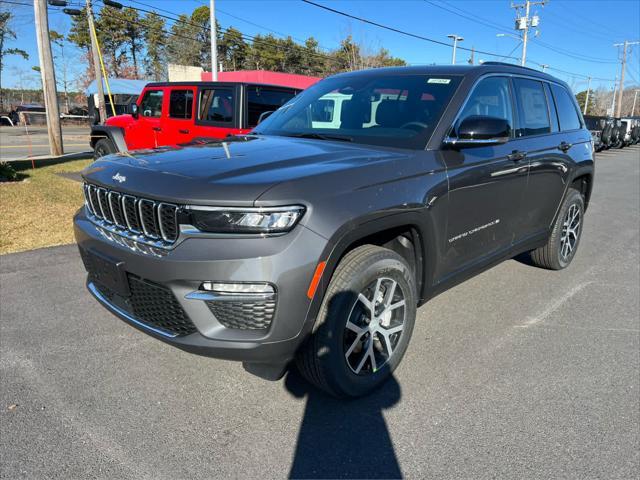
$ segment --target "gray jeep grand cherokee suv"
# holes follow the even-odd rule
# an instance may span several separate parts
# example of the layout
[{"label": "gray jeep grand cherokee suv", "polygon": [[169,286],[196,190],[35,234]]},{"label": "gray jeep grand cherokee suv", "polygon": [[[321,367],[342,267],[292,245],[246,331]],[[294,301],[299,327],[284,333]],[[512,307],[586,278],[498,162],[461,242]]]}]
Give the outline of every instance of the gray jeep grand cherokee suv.
[{"label": "gray jeep grand cherokee suv", "polygon": [[593,144],[568,85],[544,73],[511,65],[487,63],[481,66],[388,68],[340,74],[326,79],[298,95],[263,121],[251,134],[213,142],[102,157],[83,172],[86,205],[75,216],[75,234],[88,275],[87,288],[104,307],[142,331],[184,350],[208,356],[242,361],[248,371],[268,379],[279,379],[293,359],[306,379],[336,396],[362,396],[386,380],[402,359],[411,336],[417,307],[450,287],[506,259],[528,251],[534,264],[551,270],[567,267],[576,253],[593,182]]}]

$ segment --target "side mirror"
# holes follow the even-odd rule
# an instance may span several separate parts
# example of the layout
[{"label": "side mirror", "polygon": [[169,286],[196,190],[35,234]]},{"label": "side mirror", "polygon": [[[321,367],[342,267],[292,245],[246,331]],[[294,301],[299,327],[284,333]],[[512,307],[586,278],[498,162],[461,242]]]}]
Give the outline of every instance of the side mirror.
[{"label": "side mirror", "polygon": [[133,118],[138,118],[139,113],[138,112],[138,105],[134,103],[133,103],[131,104],[130,105],[130,112]]},{"label": "side mirror", "polygon": [[445,144],[461,147],[482,146],[504,144],[509,140],[511,132],[511,127],[509,123],[506,119],[486,116],[469,116],[462,121],[457,130],[457,135],[454,137],[448,136],[445,140]]},{"label": "side mirror", "polygon": [[266,111],[261,113],[258,119],[257,124],[259,124],[264,120],[274,113],[274,111]]}]

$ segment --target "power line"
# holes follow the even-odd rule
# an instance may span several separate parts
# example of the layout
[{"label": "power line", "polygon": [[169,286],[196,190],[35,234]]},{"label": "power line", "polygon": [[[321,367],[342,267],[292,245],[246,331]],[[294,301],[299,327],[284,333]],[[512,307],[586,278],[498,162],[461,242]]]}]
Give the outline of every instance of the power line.
[{"label": "power line", "polygon": [[2,4],[9,4],[23,6],[32,6],[32,5],[27,3],[23,3],[12,1],[6,0],[2,0],[2,2],[0,2],[0,6]]},{"label": "power line", "polygon": [[[254,36],[244,34],[240,32],[242,39],[251,42],[255,44],[256,42],[273,46],[274,48],[287,50],[291,50],[291,46],[280,44],[264,37],[259,38]],[[108,13],[124,22],[131,23],[144,27],[148,27],[148,25],[141,21],[130,20],[113,11]],[[309,55],[333,62],[341,63],[341,61],[334,57],[317,52],[307,51],[306,53]],[[164,33],[168,35],[192,41],[200,41],[200,39],[176,33],[165,29],[161,29]],[[189,22],[192,25],[206,31],[210,31],[209,27],[205,25],[200,25]],[[170,47],[170,45],[164,42],[157,42],[166,47]],[[227,31],[229,28],[223,29],[221,27],[221,31]],[[181,20],[174,20],[177,22],[181,22]],[[136,7],[132,7],[130,8],[137,9]]]},{"label": "power line", "polygon": [[[240,31],[241,39],[254,43],[256,42],[269,45],[277,49],[291,50],[291,46],[281,44],[262,36],[258,37],[245,34]],[[335,11],[328,7],[323,6],[307,0],[301,0],[315,6],[368,23],[393,31],[407,35],[414,36],[414,34],[371,22],[365,19],[353,16],[344,12]],[[161,16],[176,23],[184,23],[209,32],[209,26],[197,24],[180,18]],[[306,54],[338,64],[343,63],[333,56],[317,52],[307,51]],[[200,39],[176,33],[163,28],[162,31],[167,35],[193,41],[199,41]],[[488,55],[502,59],[507,58],[514,60],[519,58],[511,56],[512,52],[505,56],[495,53],[475,50],[475,52],[481,54]],[[588,76],[548,66],[549,70],[576,76],[583,78],[588,78]],[[155,9],[175,16],[176,14],[167,10],[153,7],[137,0],[129,0],[138,4],[148,6]],[[448,43],[426,38],[427,37],[415,36],[418,38],[445,46],[450,47]],[[132,21],[117,15],[122,21],[130,22],[145,27],[149,27],[145,23]],[[613,80],[605,78],[591,77],[596,80],[611,82]],[[130,8],[148,13],[152,12],[137,7],[129,6]],[[171,46],[165,42],[158,42],[165,47]],[[530,61],[537,66],[542,66],[540,62]],[[471,49],[462,47],[457,47],[466,51],[471,51]],[[220,29],[223,32],[228,31],[230,27]],[[304,48],[302,45],[297,46]]]},{"label": "power line", "polygon": [[[500,32],[504,32],[506,28],[495,23],[477,16],[470,16],[465,13],[453,5],[444,6],[430,0],[423,0],[424,2],[463,18],[474,22]],[[544,48],[549,49],[557,53],[571,57],[583,61],[598,63],[606,63],[615,64],[616,62],[601,58],[591,57],[550,45],[537,39],[532,39],[535,43]],[[452,10],[454,9],[459,11]]]},{"label": "power line", "polygon": [[460,11],[455,11],[451,8],[457,8],[450,4],[446,7],[430,0],[423,0],[423,1],[436,7],[449,12],[453,14],[469,20],[474,22],[488,27],[500,32],[504,32],[506,28],[477,16],[475,17],[469,16],[464,13]]},{"label": "power line", "polygon": [[[417,39],[444,46],[451,47],[449,43],[433,39],[385,25],[360,17],[338,10],[316,3],[310,0],[300,0],[303,2],[339,15],[347,17],[370,25]],[[496,57],[504,58],[504,55],[479,50],[475,50],[476,53]],[[471,48],[459,47],[459,49],[471,52]],[[510,58],[517,59],[516,57],[512,57]]]},{"label": "power line", "polygon": [[615,27],[608,29],[602,25],[588,18],[579,11],[575,6],[575,0],[571,0],[571,6],[568,6],[564,1],[560,0],[555,0],[554,4],[559,4],[565,7],[567,17],[560,18],[563,20],[563,25],[567,26],[566,25],[566,19],[572,16],[579,17],[581,18],[583,22],[590,24],[589,28],[594,29],[600,30],[603,35],[607,35],[608,40],[611,40],[610,36],[609,36],[611,32]]}]

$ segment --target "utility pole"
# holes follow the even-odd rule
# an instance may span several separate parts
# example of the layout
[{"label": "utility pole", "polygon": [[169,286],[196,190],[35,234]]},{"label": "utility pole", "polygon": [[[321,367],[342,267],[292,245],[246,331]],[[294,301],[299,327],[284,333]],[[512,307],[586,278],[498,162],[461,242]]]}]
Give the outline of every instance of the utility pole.
[{"label": "utility pole", "polygon": [[[528,37],[529,28],[532,27],[536,28],[539,24],[539,17],[536,15],[530,18],[530,7],[532,6],[539,5],[544,6],[547,0],[534,1],[526,0],[524,4],[511,4],[511,8],[516,9],[517,15],[515,29],[524,31],[522,39],[523,43],[522,50],[521,63],[522,67],[526,65],[526,61]],[[523,17],[519,15],[519,9],[524,9],[525,13]]]},{"label": "utility pole", "polygon": [[474,57],[475,51],[475,47],[472,47],[471,51],[471,55],[469,60],[468,63],[472,65],[474,65],[475,60]]},{"label": "utility pole", "polygon": [[40,68],[43,87],[43,93],[46,110],[47,126],[50,150],[51,156],[59,156],[63,154],[63,146],[56,86],[55,73],[49,33],[47,5],[46,0],[34,0],[34,17],[36,29]]},{"label": "utility pole", "polygon": [[588,104],[589,98],[590,88],[591,78],[589,75],[588,79],[588,83],[585,100],[585,103],[583,111],[583,115],[586,115],[587,113]]},{"label": "utility pole", "polygon": [[447,35],[447,37],[452,39],[453,41],[452,62],[451,61],[452,65],[455,65],[456,61],[456,50],[458,41],[462,41],[465,39],[464,38],[454,34],[449,34],[451,35]]},{"label": "utility pole", "polygon": [[86,12],[89,25],[89,33],[91,40],[91,47],[95,79],[96,83],[98,99],[98,107],[100,122],[104,123],[107,118],[105,101],[103,84],[102,73],[100,67],[100,60],[98,50],[97,39],[94,35],[95,30],[94,19],[91,0],[86,0]]},{"label": "utility pole", "polygon": [[215,15],[215,0],[210,0],[210,18],[211,50],[211,58],[212,78],[213,82],[218,80],[218,73],[217,42],[217,33]]},{"label": "utility pole", "polygon": [[624,43],[618,43],[613,45],[616,47],[623,47],[621,63],[621,72],[619,88],[618,90],[619,92],[617,107],[617,117],[621,116],[623,94],[624,92],[624,81],[626,65],[627,55],[627,50],[630,45],[640,44],[640,41],[632,42],[625,40]]},{"label": "utility pole", "polygon": [[617,74],[614,80],[614,81],[613,95],[612,102],[612,103],[610,111],[611,112],[610,114],[613,118],[615,111],[614,112],[615,107],[616,94],[617,80]]},{"label": "utility pole", "polygon": [[634,95],[634,99],[632,108],[630,117],[631,116],[634,117],[636,103],[637,97],[639,90],[635,90]]}]

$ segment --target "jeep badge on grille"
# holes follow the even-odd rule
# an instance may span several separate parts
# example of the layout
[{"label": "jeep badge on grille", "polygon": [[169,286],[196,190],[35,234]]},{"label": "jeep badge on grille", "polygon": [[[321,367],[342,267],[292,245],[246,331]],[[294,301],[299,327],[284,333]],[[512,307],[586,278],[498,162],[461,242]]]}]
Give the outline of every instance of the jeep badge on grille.
[{"label": "jeep badge on grille", "polygon": [[113,177],[112,175],[112,179],[119,182],[120,183],[122,183],[126,181],[126,177],[117,172]]}]

